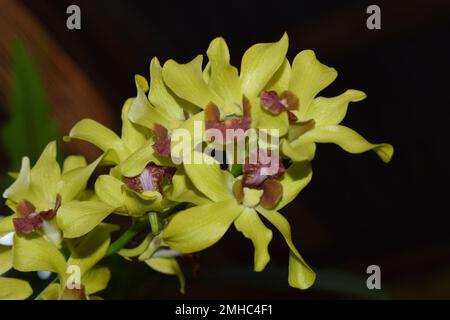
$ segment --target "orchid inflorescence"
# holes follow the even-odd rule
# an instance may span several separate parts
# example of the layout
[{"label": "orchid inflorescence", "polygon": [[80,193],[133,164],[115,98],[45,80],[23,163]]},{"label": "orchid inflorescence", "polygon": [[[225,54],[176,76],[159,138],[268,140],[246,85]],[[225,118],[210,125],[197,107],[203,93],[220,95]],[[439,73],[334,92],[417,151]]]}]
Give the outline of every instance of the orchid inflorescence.
[{"label": "orchid inflorescence", "polygon": [[[135,76],[137,96],[126,100],[122,110],[122,131],[120,136],[94,120],[84,119],[76,123],[64,140],[80,139],[91,143],[102,150],[102,155],[89,165],[81,155],[67,156],[61,168],[56,159],[56,142],[49,142],[32,169],[28,158],[24,157],[15,181],[2,195],[13,214],[0,219],[0,238],[14,237],[10,244],[2,240],[0,247],[0,275],[13,268],[20,272],[47,271],[57,274],[56,279],[37,295],[37,299],[99,299],[93,294],[106,288],[110,277],[109,268],[98,264],[107,255],[118,254],[129,260],[135,259],[162,273],[176,275],[184,292],[184,277],[176,257],[204,250],[218,242],[232,225],[254,244],[254,271],[263,271],[270,259],[268,248],[273,232],[265,224],[270,224],[281,233],[289,249],[288,283],[293,287],[305,290],[314,284],[315,274],[302,257],[294,244],[289,222],[279,211],[295,199],[312,178],[311,162],[315,155],[316,143],[334,143],[349,153],[361,153],[372,149],[385,162],[390,162],[394,148],[388,144],[372,144],[350,128],[340,125],[345,116],[349,103],[363,100],[367,96],[361,91],[351,89],[333,98],[316,96],[336,79],[337,71],[317,61],[314,51],[306,50],[297,54],[291,65],[287,58],[288,38],[285,33],[278,42],[255,44],[243,54],[240,71],[230,64],[229,50],[223,37],[214,39],[207,50],[208,61],[204,67],[202,54],[184,65],[169,59],[162,67],[156,57],[150,63],[150,85],[143,76]],[[30,285],[22,279],[0,277],[0,299],[25,299],[33,294]],[[125,230],[103,220],[112,214],[128,217],[132,226]],[[97,166],[110,166],[109,173],[96,176],[93,190],[87,189],[88,183]],[[138,246],[130,248],[129,243],[138,234],[142,240]],[[116,240],[111,242],[112,233],[117,233]]]}]

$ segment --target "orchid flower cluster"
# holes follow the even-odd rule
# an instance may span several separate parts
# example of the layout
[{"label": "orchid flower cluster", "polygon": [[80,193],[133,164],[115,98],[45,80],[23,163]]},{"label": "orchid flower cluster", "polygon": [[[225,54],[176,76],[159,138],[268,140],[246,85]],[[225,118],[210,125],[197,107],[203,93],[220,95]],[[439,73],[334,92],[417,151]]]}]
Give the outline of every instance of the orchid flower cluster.
[{"label": "orchid flower cluster", "polygon": [[[389,162],[393,154],[393,147],[386,143],[372,144],[350,128],[340,125],[346,114],[349,103],[364,100],[365,92],[351,89],[331,99],[317,95],[337,78],[336,70],[319,62],[312,50],[299,52],[291,64],[287,59],[288,38],[285,33],[278,42],[253,44],[243,55],[240,71],[230,64],[230,55],[225,39],[218,37],[211,42],[206,53],[208,60],[204,65],[202,54],[184,65],[169,59],[162,67],[157,58],[153,58],[150,65],[150,83],[142,76],[135,76],[137,95],[125,102],[122,111],[122,130],[120,136],[94,120],[84,119],[76,123],[64,140],[80,139],[96,145],[103,154],[89,165],[81,154],[68,156],[60,167],[56,159],[56,142],[50,142],[32,169],[28,157],[23,157],[20,172],[14,175],[15,181],[3,194],[7,205],[14,213],[0,219],[0,275],[13,268],[20,272],[47,271],[57,274],[55,280],[43,291],[36,295],[36,299],[100,299],[94,294],[106,288],[110,277],[109,269],[99,263],[108,255],[118,254],[129,260],[142,261],[156,271],[178,277],[182,293],[185,281],[177,257],[200,251],[212,246],[221,239],[232,225],[253,243],[254,249],[254,272],[263,271],[270,260],[268,248],[273,236],[273,228],[281,233],[289,249],[288,282],[291,287],[306,289],[313,285],[316,275],[295,246],[289,222],[279,211],[294,200],[312,178],[311,162],[315,155],[317,143],[333,143],[350,153],[360,153],[372,150],[385,162]],[[25,299],[32,295],[32,289],[26,281],[2,276],[0,280],[0,299]],[[128,217],[131,226],[123,231],[106,218],[113,214]],[[90,179],[98,166],[107,166],[110,172]],[[130,249],[129,241],[139,234],[142,242]],[[87,189],[89,178],[94,190]]]}]

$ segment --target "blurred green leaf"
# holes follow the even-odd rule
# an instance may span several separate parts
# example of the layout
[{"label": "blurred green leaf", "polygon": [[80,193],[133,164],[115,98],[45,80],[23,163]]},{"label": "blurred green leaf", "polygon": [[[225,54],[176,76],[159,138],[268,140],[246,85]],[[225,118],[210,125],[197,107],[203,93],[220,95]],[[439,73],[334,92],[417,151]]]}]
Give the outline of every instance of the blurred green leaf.
[{"label": "blurred green leaf", "polygon": [[[26,155],[30,158],[32,162],[36,161],[43,149],[49,141],[57,138],[59,129],[57,125],[50,115],[51,110],[46,92],[39,72],[24,44],[22,40],[17,38],[12,42],[11,59],[11,72],[12,78],[10,90],[8,97],[9,117],[4,127],[0,129],[0,135],[2,146],[10,161],[10,169],[13,171],[18,171],[22,157]],[[1,187],[7,186],[11,179],[2,171],[1,183]]]}]

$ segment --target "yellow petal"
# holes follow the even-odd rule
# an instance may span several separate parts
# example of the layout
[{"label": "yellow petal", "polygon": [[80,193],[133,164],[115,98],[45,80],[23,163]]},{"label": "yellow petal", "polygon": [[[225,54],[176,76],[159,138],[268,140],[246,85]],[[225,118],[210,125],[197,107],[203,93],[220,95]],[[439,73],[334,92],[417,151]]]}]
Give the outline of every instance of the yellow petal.
[{"label": "yellow petal", "polygon": [[122,176],[129,177],[133,177],[141,174],[145,167],[151,162],[152,162],[158,165],[168,166],[171,165],[170,160],[159,157],[156,155],[152,147],[153,141],[148,141],[143,144],[132,154],[120,164],[119,168]]},{"label": "yellow petal", "polygon": [[289,270],[288,281],[291,286],[300,289],[306,289],[313,285],[316,276],[313,270],[305,262],[296,248],[292,241],[291,234],[291,229],[288,221],[282,215],[275,211],[267,210],[258,207],[258,212],[274,225],[280,232],[283,236],[290,250],[289,259]]},{"label": "yellow petal", "polygon": [[4,274],[12,268],[12,257],[13,259],[12,247],[0,245],[0,275]]},{"label": "yellow petal", "polygon": [[158,272],[170,275],[175,275],[178,277],[180,285],[180,291],[183,295],[185,292],[185,279],[181,269],[175,257],[153,257],[145,261],[146,264],[153,269]]},{"label": "yellow petal", "polygon": [[289,126],[288,116],[286,112],[282,112],[277,115],[275,115],[263,109],[260,105],[259,98],[252,98],[251,101],[252,108],[251,106],[252,127],[260,130],[264,129],[266,134],[269,136],[276,136],[281,137],[287,134]]},{"label": "yellow petal", "polygon": [[66,262],[64,257],[62,254],[53,244],[36,234],[25,235],[21,234],[21,235],[16,234],[14,237],[13,266],[16,270],[24,272],[35,271],[50,271],[58,274],[61,282],[64,282],[66,277]]},{"label": "yellow petal", "polygon": [[221,239],[235,219],[241,214],[243,207],[237,203],[235,199],[231,199],[221,202],[200,206],[193,207],[177,213],[170,221],[166,228],[162,231],[162,238],[165,244],[171,248],[179,252],[188,253],[199,251],[211,246]]},{"label": "yellow petal", "polygon": [[63,203],[71,201],[85,189],[88,181],[94,171],[100,162],[104,158],[101,155],[98,159],[87,166],[84,166],[73,169],[64,173],[61,178],[62,184],[60,184],[60,189],[58,192],[61,196]]},{"label": "yellow petal", "polygon": [[226,178],[226,173],[220,169],[220,164],[214,159],[204,154],[194,151],[194,159],[198,158],[201,163],[184,164],[184,168],[191,181],[192,181],[196,188],[213,201],[217,202],[225,200],[233,197],[231,190],[228,188]]},{"label": "yellow petal", "polygon": [[314,142],[304,143],[297,143],[296,140],[290,143],[286,139],[282,139],[281,144],[281,148],[282,154],[289,158],[295,162],[310,161],[314,158],[316,150],[316,146]]},{"label": "yellow petal", "polygon": [[282,178],[279,180],[283,187],[283,191],[282,198],[274,210],[279,210],[295,199],[300,192],[306,187],[311,180],[312,176],[312,169],[309,161],[305,161],[303,162],[294,162],[286,171]]},{"label": "yellow petal", "polygon": [[289,90],[295,94],[296,94],[300,101],[299,118],[300,121],[306,121],[306,115],[311,103],[316,95],[334,81],[337,76],[336,70],[321,63],[316,59],[315,53],[311,50],[303,50],[295,58],[292,65],[291,78],[289,86]]},{"label": "yellow petal", "polygon": [[63,169],[62,173],[64,174],[74,169],[82,168],[87,166],[87,162],[84,156],[80,155],[71,155],[65,158],[63,165]]},{"label": "yellow petal", "polygon": [[265,226],[254,209],[246,208],[238,218],[234,222],[236,229],[244,234],[244,236],[252,241],[254,246],[254,271],[258,272],[262,271],[270,260],[270,256],[268,250],[268,246],[272,238],[272,231]]},{"label": "yellow petal", "polygon": [[82,278],[82,283],[85,287],[85,294],[89,295],[93,294],[99,291],[104,290],[107,286],[111,276],[111,272],[107,267],[101,266],[95,266],[86,273]]},{"label": "yellow petal", "polygon": [[171,144],[170,148],[171,152],[171,159],[177,160],[176,164],[181,164],[182,160],[186,162],[192,161],[191,156],[192,156],[192,152],[197,145],[201,144],[203,140],[204,120],[204,111],[202,111],[192,116],[187,120],[183,122],[180,126],[173,131],[171,137]]},{"label": "yellow petal", "polygon": [[43,203],[48,204],[54,204],[56,197],[58,183],[61,177],[61,171],[58,163],[56,159],[56,142],[54,141],[48,144],[35,165],[31,171],[31,184],[33,191],[40,200],[39,203],[34,203],[34,205],[40,209],[40,205]]},{"label": "yellow petal", "polygon": [[2,237],[7,234],[15,231],[15,229],[12,221],[15,216],[15,214],[9,216],[0,218],[0,237]]},{"label": "yellow petal", "polygon": [[184,111],[175,95],[169,91],[165,84],[163,80],[162,72],[162,68],[158,59],[156,57],[151,60],[150,67],[150,79],[151,79],[149,95],[148,96],[150,103],[163,113],[165,113],[169,119],[175,119],[180,121],[185,120]]},{"label": "yellow petal", "polygon": [[148,84],[145,78],[140,75],[135,76],[135,80],[137,91],[137,96],[132,102],[129,112],[128,116],[132,122],[133,122],[150,129],[153,129],[154,125],[157,124],[161,125],[167,128],[169,128],[171,124],[172,118],[168,116],[168,114],[161,111],[161,109],[153,106],[148,99],[145,93],[145,88],[147,88]]},{"label": "yellow petal", "polygon": [[110,153],[111,158],[115,163],[119,162],[121,158],[125,157],[128,152],[122,141],[113,131],[99,123],[91,119],[83,119],[76,124],[71,130],[68,137],[64,137],[64,141],[69,141],[72,139],[78,139],[92,143],[100,149],[105,152],[112,150]]},{"label": "yellow petal", "polygon": [[33,292],[31,287],[28,282],[20,279],[8,278],[0,277],[0,300],[23,300],[29,297]]},{"label": "yellow petal", "polygon": [[52,283],[46,287],[36,298],[36,300],[58,300],[59,298],[60,288],[61,290],[60,284],[56,283]]},{"label": "yellow petal", "polygon": [[199,192],[188,178],[184,170],[181,166],[176,172],[172,179],[172,186],[169,190],[167,195],[168,199],[178,202],[185,202],[192,203],[198,205],[206,204],[210,202],[210,200],[200,192]]},{"label": "yellow petal", "polygon": [[120,208],[124,206],[124,203],[122,193],[122,189],[124,185],[123,182],[114,177],[110,175],[102,175],[97,178],[95,185],[95,191],[98,197],[105,203],[109,205],[114,208]]},{"label": "yellow petal", "polygon": [[163,67],[163,77],[165,82],[173,92],[181,98],[190,102],[203,109],[211,101],[218,105],[222,105],[222,99],[214,92],[210,89],[203,79],[202,66],[203,57],[199,55],[187,64],[180,64],[172,60],[167,61]]},{"label": "yellow petal", "polygon": [[28,157],[23,157],[22,159],[21,168],[19,174],[17,178],[11,186],[4,191],[3,196],[4,198],[12,200],[18,203],[26,198],[30,201],[36,201],[36,199],[30,188],[31,182],[31,178],[30,161]]},{"label": "yellow petal", "polygon": [[128,99],[123,106],[121,115],[122,125],[121,139],[129,151],[133,152],[143,145],[142,144],[147,140],[146,139],[149,134],[149,130],[133,123],[129,119],[129,115],[130,109],[133,103],[133,99]]},{"label": "yellow petal", "polygon": [[285,60],[288,47],[288,37],[286,32],[278,42],[270,43],[263,43],[255,44],[247,50],[243,56],[241,64],[241,74],[240,74],[242,93],[248,97],[258,96]]},{"label": "yellow petal", "polygon": [[155,191],[149,191],[141,193],[136,192],[126,187],[125,186],[122,190],[123,201],[129,215],[139,217],[151,211],[160,211],[162,208],[162,196],[159,192]]},{"label": "yellow petal", "polygon": [[78,201],[74,200],[63,204],[59,209],[56,217],[57,219],[57,223],[66,238],[75,238],[84,235],[93,229],[106,218],[109,214],[113,212],[114,208],[109,205],[102,202],[94,201]]},{"label": "yellow petal", "polygon": [[288,89],[291,73],[291,67],[289,62],[286,58],[281,66],[278,69],[267,84],[264,90],[271,91],[275,91],[279,94]]},{"label": "yellow petal", "polygon": [[209,86],[223,99],[224,105],[223,107],[226,113],[228,109],[230,114],[242,114],[242,111],[236,105],[240,105],[242,99],[242,95],[240,87],[240,82],[237,68],[230,65],[230,57],[227,45],[224,39],[220,37],[218,37],[211,42],[207,52],[211,69],[210,73]]},{"label": "yellow petal", "polygon": [[316,127],[317,126],[336,125],[340,123],[344,118],[346,114],[349,102],[357,102],[362,100],[366,98],[366,94],[361,91],[351,89],[338,96],[331,98],[318,97],[314,99],[305,117],[309,119],[314,119]]},{"label": "yellow petal", "polygon": [[107,225],[99,225],[91,232],[83,237],[76,247],[73,248],[71,255],[67,262],[67,266],[77,265],[80,269],[82,277],[88,273],[105,255],[110,245],[110,238],[111,228]]},{"label": "yellow petal", "polygon": [[340,146],[341,148],[350,153],[362,153],[371,150],[377,153],[377,154],[383,162],[389,162],[394,152],[392,145],[386,143],[374,144],[370,143],[355,131],[347,127],[339,125],[329,125],[331,126],[318,127],[305,133],[292,143],[298,146],[313,142],[324,143],[334,143]]}]

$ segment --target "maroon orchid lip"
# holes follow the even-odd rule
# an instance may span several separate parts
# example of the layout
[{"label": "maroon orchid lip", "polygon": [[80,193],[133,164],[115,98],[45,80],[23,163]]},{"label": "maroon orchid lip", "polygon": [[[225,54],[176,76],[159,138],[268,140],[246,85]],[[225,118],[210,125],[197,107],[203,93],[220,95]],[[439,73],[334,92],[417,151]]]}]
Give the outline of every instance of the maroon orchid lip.
[{"label": "maroon orchid lip", "polygon": [[16,232],[20,233],[24,233],[26,234],[34,232],[42,226],[44,220],[43,219],[37,212],[26,217],[14,218],[13,219],[13,224],[16,231]]},{"label": "maroon orchid lip", "polygon": [[[206,130],[214,129],[220,131],[222,139],[216,142],[222,143],[226,143],[230,142],[230,135],[234,139],[240,140],[245,137],[245,131],[250,129],[251,123],[251,117],[250,110],[251,106],[249,100],[244,96],[242,101],[243,111],[243,115],[240,117],[231,117],[220,121],[220,113],[219,109],[215,103],[211,102],[206,106],[205,111],[205,126]],[[214,136],[215,139],[219,139],[219,137]]]},{"label": "maroon orchid lip", "polygon": [[263,208],[268,209],[272,209],[278,204],[282,197],[283,191],[283,187],[281,183],[276,179],[272,178],[268,178],[270,179],[266,179],[262,185],[263,193],[262,198],[261,196],[260,204]]},{"label": "maroon orchid lip", "polygon": [[263,91],[260,96],[260,102],[262,107],[269,112],[275,115],[277,115],[283,112],[287,112],[289,121],[291,123],[295,123],[298,119],[296,115],[291,110],[299,110],[299,100],[296,95],[289,91],[284,91],[280,96],[274,91]]},{"label": "maroon orchid lip", "polygon": [[165,157],[170,157],[170,151],[171,139],[167,129],[159,124],[155,124],[153,130],[152,130],[156,138],[156,142],[152,145],[153,150],[159,155]]},{"label": "maroon orchid lip", "polygon": [[133,177],[125,177],[124,181],[129,188],[137,192],[156,191],[162,193],[164,185],[170,183],[173,176],[175,174],[176,168],[166,167],[157,165],[153,163],[149,163],[145,168],[142,173],[137,176]]},{"label": "maroon orchid lip", "polygon": [[244,176],[243,181],[245,187],[261,187],[265,180],[269,178],[277,178],[282,176],[285,172],[285,168],[280,157],[274,155],[269,151],[258,150],[258,152],[254,153],[249,157],[246,158],[243,168],[243,172]]},{"label": "maroon orchid lip", "polygon": [[[283,187],[281,183],[275,178],[270,177],[270,178],[265,179],[263,183],[257,188],[263,191],[259,204],[262,207],[266,209],[272,209],[278,204],[282,197],[283,191]],[[242,204],[244,199],[244,186],[242,180],[237,180],[233,185],[232,191],[238,203]]]},{"label": "maroon orchid lip", "polygon": [[17,218],[13,218],[13,224],[16,232],[28,234],[37,230],[40,229],[45,220],[49,221],[54,218],[61,204],[61,196],[58,194],[56,198],[55,208],[38,212],[33,204],[27,200],[23,200],[16,206]]}]

